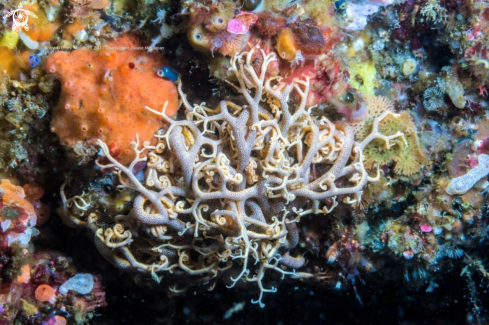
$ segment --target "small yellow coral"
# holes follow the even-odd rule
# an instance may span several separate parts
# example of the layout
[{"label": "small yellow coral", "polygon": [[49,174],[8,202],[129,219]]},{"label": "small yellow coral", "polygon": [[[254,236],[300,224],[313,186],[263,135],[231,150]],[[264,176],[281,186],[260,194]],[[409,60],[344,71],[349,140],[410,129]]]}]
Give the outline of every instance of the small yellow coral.
[{"label": "small yellow coral", "polygon": [[290,61],[295,59],[297,54],[297,50],[292,32],[290,28],[284,28],[280,33],[277,38],[277,43],[276,48],[278,53],[281,58]]},{"label": "small yellow coral", "polygon": [[350,123],[354,130],[356,140],[360,140],[365,138],[370,132],[372,128],[372,123],[374,118],[378,117],[386,111],[394,111],[394,105],[391,101],[384,97],[380,96],[365,96],[364,99],[365,103],[367,106],[366,116],[361,120],[356,122]]},{"label": "small yellow coral", "polygon": [[[389,115],[382,120],[379,124],[379,131],[383,134],[388,135],[392,135],[398,132],[404,133],[405,144],[401,137],[392,141],[396,144],[388,149],[384,148],[382,141],[377,140],[369,144],[365,150],[365,166],[372,169],[376,164],[385,165],[395,161],[394,172],[401,175],[410,176],[420,171],[423,164],[426,160],[423,150],[420,145],[415,126],[408,113],[402,112],[399,114],[393,115]],[[363,121],[359,122],[354,125],[355,134],[357,139],[363,139],[372,129],[372,119],[386,111],[392,111],[394,106],[392,102],[385,98],[377,96],[366,97],[367,111],[367,116]]]}]

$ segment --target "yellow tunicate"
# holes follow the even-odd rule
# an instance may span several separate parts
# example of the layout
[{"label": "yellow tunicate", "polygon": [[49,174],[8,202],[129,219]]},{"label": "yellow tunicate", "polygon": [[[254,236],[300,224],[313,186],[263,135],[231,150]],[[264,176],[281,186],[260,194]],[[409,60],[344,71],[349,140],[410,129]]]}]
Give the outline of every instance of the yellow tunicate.
[{"label": "yellow tunicate", "polygon": [[19,35],[17,32],[11,31],[7,31],[0,39],[0,47],[4,46],[11,50],[15,48],[16,47],[19,40]]},{"label": "yellow tunicate", "polygon": [[277,38],[276,50],[281,58],[290,61],[296,59],[297,49],[294,42],[294,37],[290,28],[284,28],[280,33]]},{"label": "yellow tunicate", "polygon": [[350,81],[351,87],[358,90],[358,92],[364,95],[374,95],[374,87],[376,75],[377,72],[373,63],[371,62],[361,62],[359,63],[355,63],[350,65],[348,69],[350,76]]}]

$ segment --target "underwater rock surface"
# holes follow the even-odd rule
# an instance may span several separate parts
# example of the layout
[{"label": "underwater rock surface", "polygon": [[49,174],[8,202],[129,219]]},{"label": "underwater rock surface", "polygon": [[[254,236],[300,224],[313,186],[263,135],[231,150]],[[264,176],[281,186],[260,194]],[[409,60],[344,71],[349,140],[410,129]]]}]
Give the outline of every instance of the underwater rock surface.
[{"label": "underwater rock surface", "polygon": [[414,323],[475,324],[487,322],[489,162],[489,4],[482,0],[297,0],[160,0],[135,1],[113,0],[12,0],[0,3],[0,317],[0,324],[245,324]]}]

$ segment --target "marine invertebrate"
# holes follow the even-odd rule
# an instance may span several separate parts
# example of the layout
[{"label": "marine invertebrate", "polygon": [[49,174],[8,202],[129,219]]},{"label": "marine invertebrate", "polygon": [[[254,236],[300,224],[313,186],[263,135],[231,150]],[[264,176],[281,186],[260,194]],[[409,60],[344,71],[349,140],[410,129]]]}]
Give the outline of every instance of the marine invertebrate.
[{"label": "marine invertebrate", "polygon": [[284,60],[291,61],[298,63],[306,58],[313,58],[324,53],[332,48],[336,41],[331,38],[331,30],[325,28],[321,29],[317,26],[315,21],[311,19],[307,19],[305,20],[298,20],[288,24],[286,28],[281,29],[276,38],[276,47],[278,55]]},{"label": "marine invertebrate", "polygon": [[179,76],[177,72],[173,70],[170,66],[164,66],[164,67],[157,71],[157,75],[161,77],[169,80],[173,82],[176,82],[179,78]]},{"label": "marine invertebrate", "polygon": [[[399,116],[391,111],[385,111],[372,119],[372,127],[363,141],[355,141],[353,128],[345,122],[332,122],[324,117],[316,117],[307,110],[307,101],[311,86],[308,77],[296,78],[289,82],[279,77],[267,77],[267,66],[277,59],[274,52],[267,54],[256,47],[231,59],[231,69],[238,82],[231,85],[245,98],[246,104],[242,106],[230,101],[221,101],[217,108],[208,108],[204,104],[192,106],[178,87],[188,119],[175,121],[166,116],[165,107],[161,112],[148,107],[149,111],[162,117],[169,125],[156,134],[159,142],[153,146],[134,144],[136,158],[126,167],[113,157],[106,143],[97,141],[109,163],[98,163],[102,169],[116,168],[121,187],[134,190],[137,194],[129,214],[111,216],[114,222],[111,227],[100,227],[101,212],[89,203],[81,214],[68,204],[74,200],[65,198],[63,190],[63,217],[72,223],[90,228],[94,232],[97,247],[105,258],[122,269],[133,269],[152,277],[155,282],[166,286],[172,294],[185,292],[189,286],[200,283],[209,283],[212,287],[221,276],[230,277],[231,287],[239,281],[257,283],[261,295],[255,302],[263,306],[263,293],[277,291],[264,285],[269,270],[296,278],[315,278],[315,274],[294,271],[304,265],[306,259],[296,253],[299,235],[297,225],[304,216],[331,212],[338,204],[338,198],[342,198],[347,205],[361,200],[363,186],[377,179],[367,173],[363,163],[363,151],[368,144],[377,139],[386,150],[404,135],[400,132],[384,136],[379,130],[379,123],[386,118]],[[141,182],[133,172],[133,168],[142,161],[147,161],[145,181]],[[263,57],[261,69],[257,72],[254,65],[255,51]],[[300,100],[294,101],[291,96],[295,92]],[[312,171],[314,165],[320,170],[319,175]],[[151,150],[145,158],[141,154],[146,150]],[[265,97],[270,98],[266,103],[261,100]]]},{"label": "marine invertebrate", "polygon": [[[44,89],[40,80],[42,74],[39,69],[33,69],[32,75],[37,74],[36,79],[25,79],[27,70],[15,72],[11,69],[7,70],[8,75],[3,75],[0,71],[0,128],[2,131],[0,138],[0,170],[4,172],[20,166],[24,167],[29,163],[29,159],[33,159],[42,150],[41,146],[34,146],[30,145],[45,128],[43,118],[48,110],[49,106],[47,101],[49,95],[38,92],[34,97],[31,92],[33,87],[37,85]],[[8,63],[9,59],[2,62],[2,49],[0,49],[0,70],[3,63]],[[21,53],[18,58],[25,57]],[[17,56],[13,50],[12,56]]]},{"label": "marine invertebrate", "polygon": [[246,46],[250,36],[249,33],[240,34],[236,34],[230,33],[226,31],[215,35],[209,36],[211,39],[210,44],[211,42],[210,51],[217,51],[223,55],[227,56],[231,56],[241,51]]},{"label": "marine invertebrate", "polygon": [[188,29],[187,34],[190,44],[196,49],[205,53],[206,52],[216,51],[224,55],[232,55],[237,53],[245,47],[249,38],[249,33],[237,34],[231,33],[227,31],[216,33],[207,32],[202,25]]},{"label": "marine invertebrate", "polygon": [[339,8],[341,23],[345,29],[353,31],[358,31],[363,30],[366,26],[368,22],[368,16],[375,14],[379,9],[381,7],[404,2],[406,0],[395,0],[393,1],[362,1],[348,2]]},{"label": "marine invertebrate", "polygon": [[413,225],[408,223],[404,217],[393,219],[389,219],[379,227],[379,238],[385,238],[380,246],[375,246],[374,250],[386,250],[394,254],[407,260],[422,260],[428,263],[434,262],[436,258],[435,254],[436,244],[431,244],[427,239],[433,234],[420,231],[415,231]]},{"label": "marine invertebrate", "polygon": [[485,154],[479,154],[478,157],[478,165],[470,170],[467,174],[451,179],[446,189],[446,193],[451,194],[449,195],[463,194],[470,190],[478,181],[489,174],[489,155]]},{"label": "marine invertebrate", "polygon": [[450,68],[444,68],[445,74],[445,90],[455,107],[462,109],[466,106],[467,100],[464,94],[464,89],[462,83],[458,80],[457,76],[454,71]]},{"label": "marine invertebrate", "polygon": [[163,24],[166,18],[167,14],[167,10],[161,8],[157,10],[156,17],[152,22],[155,22],[159,24]]},{"label": "marine invertebrate", "polygon": [[401,67],[401,71],[404,76],[408,77],[412,75],[413,75],[417,68],[417,61],[412,58],[407,58],[403,63]]},{"label": "marine invertebrate", "polygon": [[347,88],[346,77],[346,71],[343,70],[339,58],[334,53],[328,52],[318,56],[312,60],[308,60],[302,65],[294,69],[284,80],[288,82],[303,75],[309,78],[311,85],[307,101],[307,105],[314,105],[321,104],[332,98],[342,96]]},{"label": "marine invertebrate", "polygon": [[56,293],[54,289],[50,286],[46,284],[41,284],[36,288],[35,293],[35,299],[41,302],[48,302],[54,305],[55,301]]},{"label": "marine invertebrate", "polygon": [[154,47],[164,39],[166,39],[172,36],[175,32],[174,26],[168,25],[165,21],[167,14],[167,10],[163,9],[158,9],[157,14],[157,18],[151,21],[160,25],[159,35],[152,39],[152,40],[149,50],[148,48],[148,52],[151,52],[153,47]]},{"label": "marine invertebrate", "polygon": [[[442,258],[459,259],[467,256],[471,244],[466,241],[467,236],[476,232],[478,227],[485,228],[485,225],[477,225],[471,222],[462,223],[461,212],[440,204],[432,199],[433,187],[427,186],[416,195],[419,202],[409,207],[400,218],[388,218],[377,230],[373,230],[373,235],[367,239],[366,244],[375,251],[391,252],[397,256],[402,256],[410,262],[406,264],[405,280],[417,286],[430,283],[426,290],[430,292],[434,289],[432,285],[433,277],[439,269]],[[415,266],[418,270],[408,270]]]},{"label": "marine invertebrate", "polygon": [[81,42],[85,42],[88,38],[88,34],[85,28],[85,24],[80,20],[76,19],[71,22],[71,23],[67,24],[63,30],[63,38],[66,39],[71,39],[73,38]]},{"label": "marine invertebrate", "polygon": [[436,24],[447,21],[447,10],[443,7],[436,1],[432,0],[430,0],[426,2],[426,3],[421,9],[420,11],[421,15],[425,17],[427,21],[431,21],[435,24]]},{"label": "marine invertebrate", "polygon": [[289,25],[291,29],[294,36],[294,39],[298,47],[301,51],[303,55],[318,55],[328,50],[333,46],[327,48],[325,37],[329,37],[331,30],[323,28],[323,31],[317,26],[315,21],[311,19],[307,19],[305,20],[298,20],[293,23]]},{"label": "marine invertebrate", "polygon": [[263,3],[266,1],[258,0],[243,0],[245,1],[241,1],[243,8],[246,10],[252,11],[255,10],[259,11],[261,6],[263,6]]},{"label": "marine invertebrate", "polygon": [[423,102],[423,106],[429,111],[435,111],[443,107],[445,103],[444,102],[444,93],[439,87],[435,86],[436,87],[431,87],[426,89],[423,94],[424,99]]},{"label": "marine invertebrate", "polygon": [[253,25],[258,20],[258,16],[254,14],[249,12],[245,12],[241,11],[238,15],[236,15],[233,19],[229,20],[227,27],[227,31],[236,34],[242,34],[247,33],[252,24]]},{"label": "marine invertebrate", "polygon": [[26,199],[31,203],[37,216],[36,226],[39,226],[46,222],[49,218],[51,213],[49,207],[44,203],[39,200],[44,196],[45,192],[43,188],[30,184],[26,184],[22,187],[24,191]]},{"label": "marine invertebrate", "polygon": [[13,31],[6,31],[0,39],[0,47],[6,47],[11,50],[15,49],[17,45],[19,40],[19,36],[17,32]]},{"label": "marine invertebrate", "polygon": [[25,193],[22,187],[14,185],[7,179],[2,179],[0,186],[0,194],[2,197],[2,203],[0,207],[0,215],[2,226],[2,237],[8,247],[12,247],[12,245],[16,244],[22,247],[27,247],[30,241],[32,235],[35,231],[33,228],[36,223],[37,217],[33,207],[25,198]]},{"label": "marine invertebrate", "polygon": [[[33,246],[30,242],[31,238],[39,232],[34,226],[40,224],[40,220],[42,221],[49,216],[49,209],[42,203],[39,200],[43,193],[33,194],[35,187],[38,191],[43,190],[27,183],[22,187],[15,185],[9,179],[2,179],[0,183],[0,194],[1,198],[0,205],[0,221],[1,225],[0,240],[0,250],[8,248],[18,247],[25,248]],[[31,267],[29,264],[25,264],[20,267],[20,273],[16,280],[21,283],[29,283]]]},{"label": "marine invertebrate", "polygon": [[40,0],[39,2],[41,6],[46,14],[48,21],[53,22],[56,20],[64,4],[64,0]]},{"label": "marine invertebrate", "polygon": [[191,45],[196,49],[203,52],[208,51],[210,50],[211,46],[210,38],[205,33],[202,26],[197,26],[192,28],[188,29],[187,33],[187,37]]},{"label": "marine invertebrate", "polygon": [[75,18],[84,20],[93,19],[99,18],[100,14],[97,10],[106,8],[111,5],[109,0],[70,0],[71,8],[70,14]]},{"label": "marine invertebrate", "polygon": [[30,54],[27,50],[19,54],[14,51],[6,46],[0,46],[0,76],[4,76],[7,75],[14,79],[18,79],[21,73],[24,73],[29,70],[29,66],[28,59]]},{"label": "marine invertebrate", "polygon": [[358,90],[361,94],[366,95],[374,95],[374,87],[376,80],[377,71],[372,61],[367,62],[351,62],[348,68],[348,71],[350,75],[350,81],[351,87]]},{"label": "marine invertebrate", "polygon": [[80,141],[86,147],[93,146],[98,138],[112,144],[119,153],[118,159],[126,163],[132,160],[131,142],[136,137],[127,127],[128,123],[138,130],[139,138],[143,141],[154,142],[153,133],[163,125],[160,119],[144,110],[142,103],[157,106],[167,101],[167,115],[174,116],[177,109],[177,93],[173,82],[158,77],[156,70],[168,63],[159,56],[147,54],[145,50],[129,49],[139,47],[138,42],[131,35],[126,35],[107,44],[111,47],[128,49],[123,51],[108,49],[96,52],[89,49],[82,49],[71,52],[57,52],[48,57],[45,68],[63,82],[59,103],[54,109],[51,127],[65,147],[70,148],[70,152],[73,156],[72,148]]},{"label": "marine invertebrate", "polygon": [[[80,298],[76,297],[74,293],[62,296],[56,289],[73,275],[76,271],[65,256],[59,252],[49,251],[42,251],[33,246],[31,238],[40,232],[33,227],[36,222],[36,209],[27,201],[35,198],[39,199],[42,194],[39,189],[27,184],[23,187],[15,185],[10,180],[2,178],[0,184],[0,253],[2,257],[0,268],[2,272],[2,280],[0,284],[0,290],[1,322],[14,323],[28,316],[29,322],[38,323],[46,322],[56,314],[62,312],[69,320],[73,320],[76,312],[78,320],[83,320],[87,318],[87,311],[75,311],[75,299],[86,299],[93,308],[105,306],[105,294],[102,289],[99,276],[93,276],[93,292]],[[48,312],[39,313],[40,309]]]},{"label": "marine invertebrate", "polygon": [[285,28],[278,34],[277,39],[277,43],[276,48],[278,53],[281,58],[290,61],[295,60],[297,56],[297,48],[294,42],[295,42],[294,37],[290,28]]},{"label": "marine invertebrate", "polygon": [[[396,145],[387,150],[374,141],[366,147],[365,154],[365,164],[367,168],[371,168],[378,164],[383,165],[395,162],[394,170],[397,174],[406,175],[412,175],[420,171],[426,158],[418,138],[416,127],[407,112],[404,111],[396,115],[388,116],[379,123],[378,128],[382,134],[394,134],[401,131],[405,137],[395,140]],[[363,120],[353,123],[355,134],[357,139],[364,139],[370,131],[371,119],[386,111],[393,111],[394,106],[392,102],[388,99],[376,96],[366,96],[367,114]]]},{"label": "marine invertebrate", "polygon": [[258,31],[260,35],[270,38],[277,36],[281,32],[283,28],[287,24],[287,20],[282,13],[274,11],[267,11],[262,13],[258,13],[259,18],[253,28]]},{"label": "marine invertebrate", "polygon": [[475,75],[487,83],[489,80],[489,47],[483,41],[479,41],[473,46],[465,51],[465,60],[469,63],[472,70]]},{"label": "marine invertebrate", "polygon": [[19,33],[21,39],[28,48],[33,49],[38,49],[41,43],[49,41],[54,37],[56,32],[61,25],[59,22],[55,21],[51,22],[43,11],[35,1],[33,3],[25,5],[24,9],[28,10],[34,13],[37,17],[37,19],[29,19],[27,23],[28,29]]},{"label": "marine invertebrate", "polygon": [[[228,30],[244,2],[250,10],[259,1],[187,0],[179,3],[188,10],[175,15],[177,6],[168,6],[167,0],[116,1],[95,21],[75,17],[47,43],[39,45],[41,52],[28,53],[31,61],[22,60],[25,69],[13,61],[0,59],[0,65],[14,62],[0,78],[0,174],[18,175],[29,169],[31,184],[43,184],[44,179],[53,177],[47,189],[51,205],[57,196],[54,194],[58,174],[73,167],[60,158],[58,142],[46,146],[45,135],[55,139],[55,133],[37,131],[38,138],[24,136],[47,124],[37,120],[57,104],[43,93],[59,94],[52,75],[43,76],[43,82],[32,81],[30,76],[43,74],[46,52],[77,45],[89,35],[84,46],[105,46],[105,41],[129,29],[145,39],[153,38],[154,45],[172,33],[191,30],[200,32],[203,54],[193,56],[186,41],[174,36],[164,43],[166,54],[182,77],[183,89],[191,88],[177,120],[164,121],[154,143],[145,144],[140,134],[140,161],[130,166],[136,155],[131,151],[125,163],[120,160],[122,148],[104,139],[108,152],[99,149],[96,137],[86,142],[84,138],[72,146],[82,164],[100,153],[99,167],[93,169],[91,164],[72,172],[71,181],[63,187],[65,220],[94,231],[87,240],[96,240],[98,248],[111,263],[132,272],[139,272],[136,279],[147,288],[167,289],[170,294],[179,294],[188,289],[189,296],[223,282],[230,285],[238,278],[236,287],[243,288],[256,299],[263,293],[261,301],[306,301],[306,297],[325,289],[299,285],[288,298],[264,293],[281,282],[280,275],[285,275],[284,285],[300,280],[347,291],[356,285],[351,280],[362,281],[359,294],[377,299],[372,304],[382,308],[382,302],[391,299],[386,290],[402,290],[398,277],[404,268],[407,285],[424,283],[428,292],[452,279],[463,263],[475,272],[476,263],[465,262],[467,255],[485,247],[479,241],[487,236],[487,191],[483,191],[484,177],[464,195],[448,195],[445,190],[451,179],[466,173],[478,164],[477,154],[489,154],[489,134],[484,132],[488,104],[483,87],[487,85],[487,34],[476,28],[479,24],[488,27],[489,9],[474,15],[464,9],[482,1],[440,0],[440,5],[446,8],[451,25],[439,28],[419,12],[429,0],[409,0],[407,4],[383,9],[370,19],[371,23],[365,31],[347,32],[337,24],[347,18],[347,4],[387,3],[389,0],[309,1],[270,0],[260,2],[270,8],[272,3],[279,6],[260,14],[257,23]],[[2,282],[0,287],[0,316],[19,314],[18,322],[53,324],[65,309],[67,323],[81,322],[70,315],[84,312],[98,300],[97,280],[93,277],[94,287],[86,296],[69,290],[61,294],[56,289],[77,273],[74,270],[62,271],[54,256],[18,256],[13,259],[1,249]],[[373,130],[373,121],[386,111],[372,117],[363,96],[375,93],[396,100],[396,106],[380,97],[377,98],[390,112],[379,123],[379,133],[388,136],[405,133],[390,140],[386,149],[382,140],[375,139],[362,150],[363,160],[351,142],[350,126],[357,134],[353,141],[360,144]],[[291,59],[304,58],[303,65],[291,66],[276,53],[278,60],[268,61],[259,104],[244,97],[247,94],[254,100],[260,86],[255,82],[252,70],[259,79],[269,53],[273,52],[281,32],[289,30],[288,40],[296,54]],[[353,186],[359,190],[358,200],[352,192],[315,201],[298,192],[336,168],[346,171],[316,191],[318,196],[332,188],[349,191]],[[249,35],[246,52],[258,43],[264,53],[256,49],[235,61],[218,53],[227,41],[228,33]],[[208,320],[223,314],[227,306],[206,307],[212,304],[195,296],[176,304],[201,304],[196,312],[175,313],[190,322],[194,316]],[[438,72],[442,66],[452,65],[457,75],[454,90],[467,99],[466,110],[457,110],[445,90],[446,71]],[[9,59],[25,48],[10,31],[9,20],[0,31]],[[56,290],[56,303],[31,299],[37,286],[47,285]],[[168,64],[152,66],[152,73],[176,82],[179,78]],[[355,179],[364,175],[361,164],[372,177],[379,166],[382,173],[378,182],[368,182],[362,188]],[[306,95],[305,113],[294,122],[284,137],[284,121],[294,115]],[[162,104],[140,103],[146,116],[160,119]],[[327,37],[326,27],[345,36],[334,51],[328,50],[335,37]],[[65,0],[61,17],[70,19],[74,1]],[[55,240],[67,238],[68,228],[54,227]],[[218,86],[210,85],[206,66],[210,64],[213,76],[219,76]],[[158,317],[173,306],[157,299]],[[244,80],[243,92],[228,90],[224,79],[241,89],[238,79]],[[42,148],[46,153],[41,160],[32,156],[30,147]],[[21,208],[3,210],[7,216],[24,216]],[[25,186],[22,188],[37,215],[36,225],[42,220]],[[440,315],[453,308],[434,300]],[[39,228],[42,242],[53,221]],[[43,10],[42,2],[58,8],[57,0],[36,0]],[[199,104],[202,96],[213,94],[211,104]],[[314,36],[327,45],[318,53]],[[145,127],[140,123],[131,130],[134,137]],[[429,111],[438,103],[445,116]],[[350,153],[344,166],[340,162],[343,150]],[[320,307],[317,298],[313,303],[327,316],[328,306]],[[2,8],[13,8],[19,0],[10,0]],[[300,213],[314,208],[332,213]],[[227,2],[230,12],[221,12],[218,8]],[[257,187],[261,191],[254,197],[245,197]],[[346,307],[352,300],[342,302],[349,313],[359,309]],[[421,295],[425,305],[429,305],[430,295]],[[241,144],[249,141],[252,150],[246,151]],[[23,302],[14,301],[14,294],[22,294]],[[280,98],[267,91],[266,81]],[[250,156],[243,170],[242,156]],[[399,286],[383,286],[383,279]],[[112,67],[108,74],[106,84],[111,84]],[[340,103],[335,109],[330,104],[337,98]],[[356,123],[362,122],[363,131],[359,134]],[[451,273],[447,279],[441,279],[445,270]],[[314,156],[307,168],[305,157]],[[279,99],[283,96],[288,98],[284,107]],[[250,116],[258,110],[257,123]],[[426,145],[429,160],[422,156]],[[425,89],[435,86],[435,94]],[[38,266],[30,260],[41,260]],[[328,317],[341,317],[339,312]],[[119,272],[110,268],[103,272]]]},{"label": "marine invertebrate", "polygon": [[61,294],[65,294],[69,292],[69,291],[73,291],[79,294],[85,295],[90,293],[93,289],[94,285],[94,280],[92,275],[87,273],[79,273],[69,279],[59,287],[59,291]]},{"label": "marine invertebrate", "polygon": [[[231,22],[231,27],[240,27],[235,24],[240,23],[243,28],[246,24],[241,23],[240,18],[244,15],[239,13],[234,2],[228,0],[212,2],[205,0],[201,0],[184,5],[184,10],[186,13],[187,36],[191,45],[196,49],[204,53],[217,52],[226,56],[231,56],[242,50],[247,44],[250,34],[247,30],[236,33],[236,30],[232,28],[228,31]],[[248,14],[254,16],[253,14]]]}]

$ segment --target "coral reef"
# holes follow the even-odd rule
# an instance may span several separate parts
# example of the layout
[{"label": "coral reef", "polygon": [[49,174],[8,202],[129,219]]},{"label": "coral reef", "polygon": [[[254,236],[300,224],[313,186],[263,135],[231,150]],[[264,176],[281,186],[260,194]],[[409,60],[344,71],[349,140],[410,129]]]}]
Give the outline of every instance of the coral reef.
[{"label": "coral reef", "polygon": [[[231,0],[11,0],[0,2],[0,277],[0,324],[61,324],[92,323],[280,323],[350,323],[357,319],[367,323],[395,322],[404,323],[487,323],[487,268],[489,117],[489,4],[483,0],[341,0],[337,1]],[[248,294],[260,306],[268,305],[265,311],[248,304]],[[108,309],[95,309],[106,305],[104,287],[110,295]],[[166,300],[160,289],[176,298]]]}]

